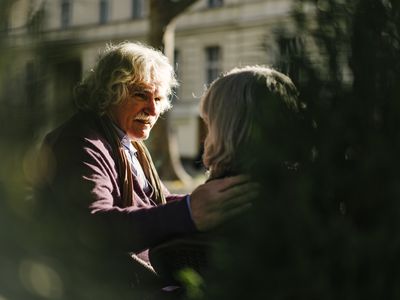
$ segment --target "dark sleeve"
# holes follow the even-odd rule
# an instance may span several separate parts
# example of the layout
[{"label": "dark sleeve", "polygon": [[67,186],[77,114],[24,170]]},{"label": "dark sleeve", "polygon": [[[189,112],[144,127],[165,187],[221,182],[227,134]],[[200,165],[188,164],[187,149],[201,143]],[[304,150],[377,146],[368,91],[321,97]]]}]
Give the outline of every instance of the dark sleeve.
[{"label": "dark sleeve", "polygon": [[121,245],[124,249],[129,251],[138,252],[161,243],[169,239],[191,233],[196,231],[188,210],[185,200],[176,200],[163,205],[151,207],[135,208],[131,207],[127,208],[120,208],[116,206],[112,206],[102,203],[100,208],[92,210],[93,217],[100,219],[110,225],[108,228],[113,228],[114,237],[118,237],[117,242],[122,242]]},{"label": "dark sleeve", "polygon": [[88,236],[88,240],[94,239],[99,243],[103,245],[111,243],[117,250],[138,252],[161,243],[171,238],[181,236],[196,231],[187,206],[184,196],[169,197],[168,203],[160,206],[152,206],[140,204],[123,208],[120,202],[121,197],[118,184],[118,179],[114,161],[106,144],[101,139],[79,138],[68,138],[57,143],[53,148],[56,169],[54,184],[54,193],[60,200],[64,211],[72,211],[72,218],[76,222],[70,226],[75,227],[77,222],[81,225],[76,229],[81,236]]}]

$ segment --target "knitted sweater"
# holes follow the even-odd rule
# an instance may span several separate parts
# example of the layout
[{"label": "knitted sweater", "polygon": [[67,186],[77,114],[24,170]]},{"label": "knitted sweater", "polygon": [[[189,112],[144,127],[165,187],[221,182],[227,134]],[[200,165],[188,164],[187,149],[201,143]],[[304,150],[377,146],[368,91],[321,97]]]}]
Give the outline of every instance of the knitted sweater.
[{"label": "knitted sweater", "polygon": [[[167,203],[163,205],[156,205],[149,200],[147,194],[142,190],[134,176],[133,183],[133,188],[137,195],[141,195],[143,199],[135,199],[132,206],[123,207],[121,197],[122,181],[119,177],[114,153],[102,130],[97,116],[87,112],[79,112],[46,136],[43,145],[44,160],[43,164],[47,165],[45,192],[47,200],[46,208],[54,218],[58,214],[72,230],[81,231],[88,231],[87,235],[99,234],[108,237],[104,240],[113,243],[113,247],[119,251],[131,251],[137,253],[170,239],[195,232],[196,230],[185,200],[185,195],[171,195],[164,186]],[[77,234],[82,236],[82,232],[70,232],[71,235]],[[76,222],[80,224],[78,229]]]}]

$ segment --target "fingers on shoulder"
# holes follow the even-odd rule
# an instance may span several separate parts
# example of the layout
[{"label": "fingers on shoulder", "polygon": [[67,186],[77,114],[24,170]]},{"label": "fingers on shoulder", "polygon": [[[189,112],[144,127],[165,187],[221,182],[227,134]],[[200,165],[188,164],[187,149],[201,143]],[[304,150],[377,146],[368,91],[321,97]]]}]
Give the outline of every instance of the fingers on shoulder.
[{"label": "fingers on shoulder", "polygon": [[227,178],[217,179],[212,181],[209,183],[213,183],[220,191],[223,191],[229,189],[238,185],[241,185],[246,183],[250,181],[250,180],[249,176],[243,175],[237,175],[239,176],[225,177]]}]

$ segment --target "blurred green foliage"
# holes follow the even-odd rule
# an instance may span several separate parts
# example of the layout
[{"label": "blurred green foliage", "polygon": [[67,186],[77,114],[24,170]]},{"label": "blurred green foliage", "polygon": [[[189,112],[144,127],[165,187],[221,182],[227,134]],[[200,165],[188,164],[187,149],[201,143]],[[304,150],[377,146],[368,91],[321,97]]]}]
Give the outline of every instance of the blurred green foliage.
[{"label": "blurred green foliage", "polygon": [[[253,175],[263,186],[262,195],[251,213],[231,224],[225,239],[220,244],[214,256],[215,266],[206,281],[207,299],[400,299],[400,238],[398,234],[400,206],[399,199],[400,105],[400,5],[398,1],[382,0],[342,1],[338,0],[296,1],[293,16],[296,26],[295,38],[301,41],[282,56],[282,65],[290,64],[290,75],[300,90],[301,98],[308,105],[309,130],[288,132],[274,125],[274,119],[272,115],[265,119],[267,132],[264,139],[249,157],[258,157]],[[286,172],[277,162],[278,157],[295,155],[305,146],[315,159],[303,159],[297,172]],[[285,37],[277,36],[277,43]],[[283,138],[275,139],[280,133]]]},{"label": "blurred green foliage", "polygon": [[184,286],[186,295],[188,299],[202,299],[204,295],[204,281],[200,274],[199,274],[194,270],[190,268],[184,268],[178,272],[177,277],[176,275],[178,282],[179,282]]}]

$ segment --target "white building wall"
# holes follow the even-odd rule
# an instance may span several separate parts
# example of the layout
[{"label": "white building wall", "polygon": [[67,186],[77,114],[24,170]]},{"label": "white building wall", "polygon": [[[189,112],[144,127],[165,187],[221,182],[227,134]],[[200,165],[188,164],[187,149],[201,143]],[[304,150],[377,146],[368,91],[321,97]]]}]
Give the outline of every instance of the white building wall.
[{"label": "white building wall", "polygon": [[45,30],[57,30],[61,28],[61,16],[60,1],[56,0],[57,1],[52,0],[54,1],[47,1],[46,4],[46,15]]},{"label": "white building wall", "polygon": [[132,11],[132,1],[130,0],[110,0],[111,11],[110,12],[110,20],[111,22],[116,21],[130,20],[131,19]]},{"label": "white building wall", "polygon": [[[101,2],[97,0],[93,1],[83,0],[85,1],[72,0],[72,12],[71,25],[76,26],[81,26],[91,24],[99,24],[99,16],[100,12],[99,7],[99,2]],[[57,0],[53,1],[53,5],[58,5],[56,6],[60,7],[61,0]],[[110,5],[110,9],[112,12],[112,5]],[[59,9],[59,15],[61,12]],[[58,21],[59,23],[59,16]]]},{"label": "white building wall", "polygon": [[[200,98],[205,89],[206,75],[206,59],[205,48],[209,46],[220,46],[222,58],[221,65],[221,71],[228,71],[234,67],[257,64],[273,64],[275,54],[266,50],[263,46],[264,40],[268,38],[278,25],[288,23],[291,0],[224,0],[223,7],[207,8],[207,0],[201,0],[192,5],[185,13],[177,18],[175,38],[175,45],[179,53],[179,71],[181,86],[178,94],[180,99],[175,103],[171,116],[171,124],[178,136],[179,148],[183,157],[193,157],[198,154],[199,146],[199,120],[198,107]],[[100,51],[106,43],[112,41],[134,40],[144,41],[148,30],[148,23],[146,19],[132,20],[132,0],[109,0],[109,21],[105,24],[99,24],[99,0],[72,0],[72,8],[71,25],[64,29],[61,28],[61,0],[46,0],[45,40],[52,41],[79,40],[78,55],[81,59],[83,73],[88,72],[95,62]],[[19,27],[23,28],[29,13],[30,5],[40,3],[40,0],[17,0],[10,18],[13,28]]]},{"label": "white building wall", "polygon": [[21,29],[26,25],[27,17],[29,13],[29,1],[27,0],[18,0],[20,1],[15,1],[12,5],[10,12],[8,23],[9,29],[14,30],[19,30]]},{"label": "white building wall", "polygon": [[205,62],[206,64],[205,48],[209,46],[220,46],[222,58],[221,66],[223,73],[235,67],[258,64],[272,65],[274,61],[274,53],[269,54],[263,45],[264,41],[279,24],[283,24],[289,19],[290,1],[261,1],[251,0],[243,1],[231,0],[224,2],[224,7],[206,9],[206,1],[201,1],[195,5],[185,14],[179,17],[177,24],[175,45],[179,52],[180,62],[181,87],[179,92],[181,107],[176,106],[172,114],[173,118],[172,125],[177,127],[178,138],[181,155],[194,158],[198,153],[199,147],[198,133],[199,131],[198,110],[199,101],[205,89],[206,75]]}]

